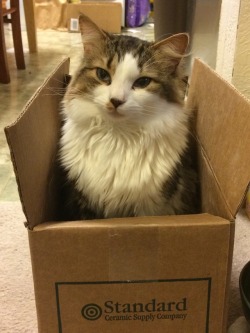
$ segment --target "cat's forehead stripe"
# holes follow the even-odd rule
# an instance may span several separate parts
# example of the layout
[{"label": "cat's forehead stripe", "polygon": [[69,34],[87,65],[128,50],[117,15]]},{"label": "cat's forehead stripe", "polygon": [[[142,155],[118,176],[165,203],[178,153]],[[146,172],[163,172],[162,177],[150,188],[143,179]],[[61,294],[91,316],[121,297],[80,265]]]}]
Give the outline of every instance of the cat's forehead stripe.
[{"label": "cat's forehead stripe", "polygon": [[126,92],[129,91],[129,90],[131,86],[131,82],[135,80],[138,75],[139,75],[140,71],[138,67],[137,61],[131,53],[126,53],[123,59],[121,59],[117,66],[112,82],[111,87],[110,94],[111,98],[114,98],[122,100],[126,99]]},{"label": "cat's forehead stripe", "polygon": [[108,63],[107,61],[108,66],[111,66],[112,61],[115,54],[116,54],[118,58],[118,62],[119,62],[124,58],[127,53],[129,53],[133,54],[135,58],[138,58],[138,62],[141,66],[141,59],[140,58],[145,56],[145,53],[147,53],[149,48],[150,43],[148,41],[144,41],[134,37],[128,36],[113,36],[113,38],[109,44],[108,47]]},{"label": "cat's forehead stripe", "polygon": [[131,77],[139,75],[140,71],[138,67],[138,62],[137,60],[132,53],[126,53],[124,56],[124,58],[120,59],[120,63],[119,61],[116,71],[116,76],[117,76],[124,79],[124,77]]}]

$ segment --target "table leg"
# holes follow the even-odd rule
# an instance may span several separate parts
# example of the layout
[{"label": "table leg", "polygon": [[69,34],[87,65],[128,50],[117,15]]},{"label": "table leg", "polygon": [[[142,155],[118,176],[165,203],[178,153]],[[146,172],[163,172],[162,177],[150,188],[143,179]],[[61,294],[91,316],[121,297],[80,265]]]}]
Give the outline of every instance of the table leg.
[{"label": "table leg", "polygon": [[30,53],[34,53],[37,52],[37,43],[36,28],[35,17],[34,0],[24,0],[23,2],[25,17],[27,33],[29,49]]}]

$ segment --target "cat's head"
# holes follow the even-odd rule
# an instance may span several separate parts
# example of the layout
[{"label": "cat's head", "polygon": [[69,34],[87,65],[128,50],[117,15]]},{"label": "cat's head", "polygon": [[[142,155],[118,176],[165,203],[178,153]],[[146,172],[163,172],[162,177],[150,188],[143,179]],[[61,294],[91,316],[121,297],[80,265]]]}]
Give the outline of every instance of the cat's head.
[{"label": "cat's head", "polygon": [[[153,43],[129,36],[121,35],[110,35],[99,28],[87,17],[81,14],[79,21],[84,49],[84,55],[82,63],[79,69],[73,77],[66,94],[64,101],[66,106],[65,111],[69,116],[80,122],[92,117],[100,117],[110,121],[121,122],[126,121],[141,124],[151,121],[162,116],[168,112],[173,113],[174,105],[182,103],[183,94],[182,87],[182,78],[178,67],[188,45],[188,35],[183,33],[172,36],[159,42]],[[168,111],[171,106],[172,110]]]}]

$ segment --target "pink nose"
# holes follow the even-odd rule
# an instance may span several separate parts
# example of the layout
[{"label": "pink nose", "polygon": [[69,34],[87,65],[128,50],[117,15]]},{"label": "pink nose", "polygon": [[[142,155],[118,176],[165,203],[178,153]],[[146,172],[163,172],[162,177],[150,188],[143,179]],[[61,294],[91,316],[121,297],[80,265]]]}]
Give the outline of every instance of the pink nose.
[{"label": "pink nose", "polygon": [[110,101],[113,105],[116,109],[117,108],[125,102],[123,101],[115,98],[111,98]]}]

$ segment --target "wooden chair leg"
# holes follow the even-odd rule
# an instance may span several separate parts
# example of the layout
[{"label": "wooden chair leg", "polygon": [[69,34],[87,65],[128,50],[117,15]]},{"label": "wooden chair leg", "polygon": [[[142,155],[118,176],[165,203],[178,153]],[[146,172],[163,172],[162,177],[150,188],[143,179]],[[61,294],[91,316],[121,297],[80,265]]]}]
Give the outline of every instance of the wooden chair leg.
[{"label": "wooden chair leg", "polygon": [[10,82],[10,78],[8,65],[7,58],[6,49],[4,32],[3,17],[0,8],[0,82],[3,83],[8,83]]},{"label": "wooden chair leg", "polygon": [[29,49],[30,53],[34,53],[37,52],[37,38],[36,31],[35,12],[35,8],[34,0],[24,0],[23,3],[27,32],[28,41]]},{"label": "wooden chair leg", "polygon": [[21,29],[20,15],[19,4],[19,0],[11,0],[11,3],[13,7],[17,8],[17,10],[13,13],[11,15],[12,33],[15,53],[16,63],[18,69],[25,69],[25,64],[24,57],[22,40]]}]

